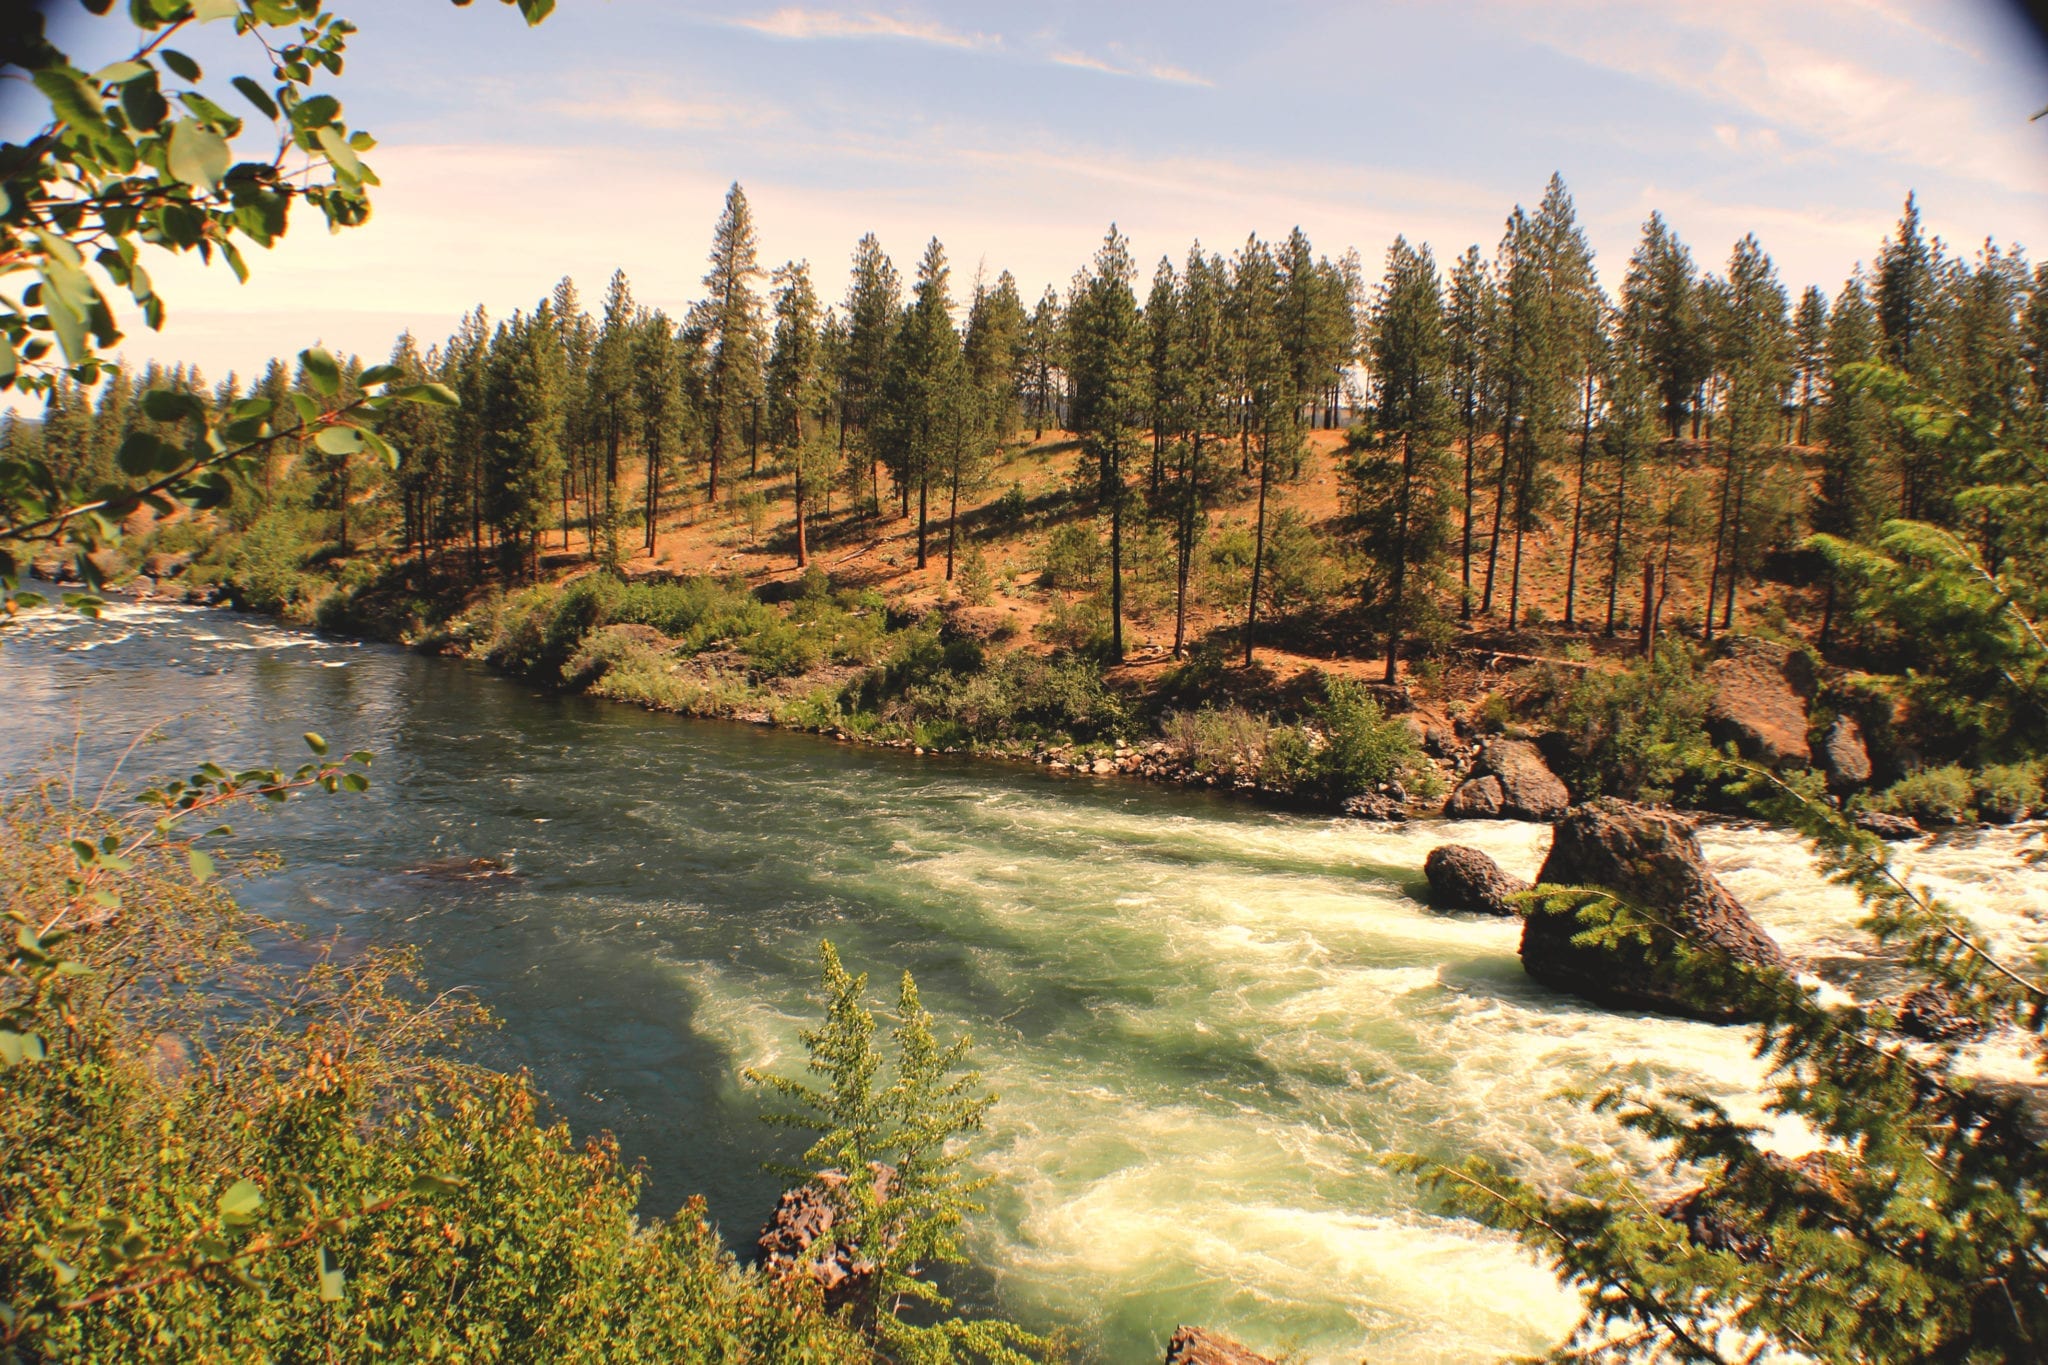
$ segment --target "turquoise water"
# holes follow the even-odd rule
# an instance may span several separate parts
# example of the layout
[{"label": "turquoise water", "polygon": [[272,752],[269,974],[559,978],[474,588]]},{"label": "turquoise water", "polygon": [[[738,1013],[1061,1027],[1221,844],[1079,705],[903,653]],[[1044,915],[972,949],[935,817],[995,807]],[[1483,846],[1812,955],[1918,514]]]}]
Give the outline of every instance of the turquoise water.
[{"label": "turquoise water", "polygon": [[[1412,898],[1427,849],[1450,838],[1481,845],[1523,876],[1540,862],[1548,830],[1504,822],[1388,828],[1274,812],[1148,787],[903,755],[539,694],[468,665],[309,636],[219,611],[124,605],[102,624],[48,618],[0,645],[0,769],[17,773],[77,762],[96,784],[111,754],[158,721],[165,737],[128,760],[137,775],[178,769],[202,754],[239,763],[296,758],[303,729],[378,755],[370,796],[298,805],[249,826],[243,838],[284,853],[285,870],[243,889],[254,906],[357,942],[417,942],[435,986],[472,988],[503,1020],[493,1059],[528,1066],[578,1130],[608,1127],[647,1168],[653,1212],[701,1191],[730,1240],[747,1245],[778,1190],[759,1163],[791,1154],[739,1077],[744,1067],[796,1068],[821,936],[892,999],[896,971],[910,968],[941,1021],[974,1034],[976,1057],[1001,1099],[974,1160],[996,1183],[972,1245],[985,1272],[966,1288],[1037,1327],[1066,1326],[1101,1361],[1155,1360],[1176,1322],[1201,1322],[1311,1361],[1468,1362],[1544,1348],[1572,1323],[1575,1300],[1507,1241],[1432,1209],[1410,1183],[1373,1165],[1377,1151],[1478,1152],[1555,1175],[1571,1143],[1605,1147],[1615,1136],[1555,1092],[1608,1069],[1705,1087],[1751,1113],[1758,1072],[1742,1030],[1594,1011],[1538,988],[1519,971],[1514,924],[1431,914]],[[1707,847],[1732,889],[1795,951],[1851,957],[1853,909],[1782,835],[1719,831]],[[1931,867],[1990,899],[2013,929],[2048,912],[2040,873],[1977,873],[1991,862],[1964,850]],[[446,858],[498,858],[516,875],[469,881],[408,871]]]}]

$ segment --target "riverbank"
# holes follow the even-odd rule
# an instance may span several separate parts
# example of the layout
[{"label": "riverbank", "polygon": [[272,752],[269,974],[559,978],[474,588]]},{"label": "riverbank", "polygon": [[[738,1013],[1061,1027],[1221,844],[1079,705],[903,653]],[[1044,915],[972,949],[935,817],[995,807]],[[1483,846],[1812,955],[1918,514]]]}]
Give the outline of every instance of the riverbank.
[{"label": "riverbank", "polygon": [[[789,729],[843,743],[1029,765],[1088,778],[1119,776],[1247,799],[1273,807],[1394,821],[1439,815],[1553,818],[1570,802],[1607,794],[1735,818],[1749,813],[1743,797],[1703,772],[1717,741],[1770,764],[1821,768],[1833,792],[1887,839],[1978,822],[2009,824],[2043,808],[2038,768],[1911,771],[1884,694],[1853,677],[1819,684],[1812,657],[1775,643],[1735,637],[1710,655],[1673,643],[1648,663],[1494,652],[1490,668],[1420,667],[1390,687],[1309,666],[1291,673],[1231,665],[1212,649],[1104,668],[1091,653],[1022,639],[996,614],[949,602],[917,614],[869,589],[838,588],[818,571],[770,591],[735,581],[587,573],[513,590],[446,585],[424,598],[386,577],[324,598],[312,624],[326,632],[476,660],[527,683],[680,715]],[[200,584],[184,590],[182,600],[247,597]]]}]

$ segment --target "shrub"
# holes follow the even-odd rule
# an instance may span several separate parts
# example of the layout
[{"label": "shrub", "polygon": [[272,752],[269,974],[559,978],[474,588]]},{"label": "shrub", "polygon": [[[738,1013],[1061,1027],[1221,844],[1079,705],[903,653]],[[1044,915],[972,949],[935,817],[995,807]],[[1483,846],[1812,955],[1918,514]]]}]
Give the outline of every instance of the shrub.
[{"label": "shrub", "polygon": [[[665,1223],[640,1218],[641,1177],[608,1138],[590,1141],[538,1120],[541,1100],[523,1078],[492,1073],[461,1056],[461,1038],[482,1012],[421,989],[410,956],[370,951],[285,972],[269,968],[248,939],[268,927],[248,917],[172,843],[145,843],[117,867],[99,859],[96,887],[119,898],[122,913],[62,942],[22,929],[0,972],[0,1005],[10,1029],[34,1029],[43,1055],[0,1070],[0,1265],[8,1354],[38,1360],[546,1358],[866,1362],[872,1350],[802,1282],[780,1284],[733,1261],[694,1200]],[[34,794],[0,809],[0,900],[35,924],[58,918],[75,895],[53,850],[80,827],[124,845],[138,830]],[[52,952],[87,971],[57,976]]]},{"label": "shrub", "polygon": [[1378,785],[1404,775],[1419,766],[1420,752],[1407,726],[1385,716],[1377,701],[1362,685],[1338,679],[1326,681],[1326,697],[1316,716],[1325,740],[1314,765],[1311,785],[1333,801],[1372,790]]},{"label": "shrub", "polygon": [[615,624],[599,628],[587,637],[563,668],[563,682],[571,689],[584,691],[616,669],[628,665],[644,668],[659,667],[667,658],[667,642],[649,627],[633,624]]},{"label": "shrub", "polygon": [[1927,826],[1949,825],[1974,819],[1975,788],[1967,771],[1959,766],[1951,765],[1912,773],[1869,802],[1875,810],[1908,816]]},{"label": "shrub", "polygon": [[1164,740],[1180,759],[1199,772],[1249,768],[1255,771],[1262,765],[1272,728],[1270,721],[1233,704],[1229,707],[1169,712],[1160,725]]},{"label": "shrub", "polygon": [[1704,678],[1696,653],[1682,642],[1662,641],[1650,662],[1637,661],[1621,673],[1589,669],[1559,683],[1561,695],[1554,693],[1545,709],[1553,727],[1567,739],[1568,755],[1560,773],[1574,793],[1656,800],[1668,799],[1676,785],[1712,751],[1703,727],[1713,690]]},{"label": "shrub", "polygon": [[989,513],[992,520],[999,527],[1014,527],[1022,522],[1028,512],[1028,501],[1021,483],[1013,482],[1007,490],[990,504]]},{"label": "shrub", "polygon": [[260,517],[236,543],[228,559],[226,583],[232,601],[238,609],[295,618],[304,614],[326,585],[303,571],[315,543],[310,537],[307,514],[297,509],[279,508]]},{"label": "shrub", "polygon": [[1111,639],[1109,615],[1102,603],[1093,597],[1072,601],[1055,601],[1046,615],[1034,629],[1034,634],[1046,643],[1075,652],[1093,654],[1106,651]]},{"label": "shrub", "polygon": [[1044,581],[1047,586],[1064,590],[1089,588],[1094,586],[1106,565],[1107,555],[1100,535],[1092,522],[1069,522],[1058,527],[1047,540],[1041,563]]},{"label": "shrub", "polygon": [[2040,802],[2042,791],[2039,769],[2034,763],[1994,765],[1977,774],[1974,784],[1974,800],[1980,818],[1995,823],[2009,823],[2027,818]]}]

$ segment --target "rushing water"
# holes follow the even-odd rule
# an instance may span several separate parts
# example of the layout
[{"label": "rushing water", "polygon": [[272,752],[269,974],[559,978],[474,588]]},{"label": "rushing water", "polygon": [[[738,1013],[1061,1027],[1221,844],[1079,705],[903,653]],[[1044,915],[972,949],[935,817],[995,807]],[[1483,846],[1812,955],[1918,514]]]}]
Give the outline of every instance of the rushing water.
[{"label": "rushing water", "polygon": [[[294,804],[243,834],[285,854],[285,870],[242,890],[248,904],[353,941],[416,942],[435,985],[472,987],[503,1020],[499,1057],[526,1064],[578,1129],[609,1127],[648,1168],[654,1209],[701,1191],[734,1244],[747,1243],[778,1189],[759,1164],[788,1145],[756,1121],[761,1099],[738,1080],[744,1067],[796,1068],[823,936],[886,997],[906,967],[941,1020],[974,1033],[977,1058],[1000,1097],[977,1162],[996,1182],[972,1247],[1005,1311],[1039,1327],[1067,1326],[1104,1362],[1153,1360],[1176,1322],[1202,1322],[1312,1361],[1468,1362],[1548,1345],[1574,1320],[1574,1300],[1508,1241],[1435,1211],[1410,1183],[1373,1165],[1377,1151],[1478,1152],[1543,1173],[1616,1136],[1556,1092],[1604,1073],[1701,1087],[1751,1115],[1759,1073],[1744,1030],[1593,1010],[1534,986],[1520,971],[1512,922],[1430,913],[1414,898],[1427,849],[1451,838],[1485,847],[1513,873],[1533,874],[1548,831],[1507,822],[1387,827],[1269,812],[1163,790],[881,752],[536,693],[467,665],[319,638],[218,611],[120,605],[100,624],[46,615],[0,644],[0,773],[71,764],[94,786],[127,741],[160,722],[163,738],[128,760],[138,778],[196,762],[297,761],[303,729],[378,753],[369,797]],[[1721,830],[1704,836],[1717,871],[1789,950],[1855,971],[1854,908],[1782,834]],[[2016,870],[2004,833],[1925,854],[1920,870],[1963,891],[1999,933],[2029,939],[2048,914],[2048,877]],[[517,875],[468,882],[411,870],[470,856],[503,860]]]}]

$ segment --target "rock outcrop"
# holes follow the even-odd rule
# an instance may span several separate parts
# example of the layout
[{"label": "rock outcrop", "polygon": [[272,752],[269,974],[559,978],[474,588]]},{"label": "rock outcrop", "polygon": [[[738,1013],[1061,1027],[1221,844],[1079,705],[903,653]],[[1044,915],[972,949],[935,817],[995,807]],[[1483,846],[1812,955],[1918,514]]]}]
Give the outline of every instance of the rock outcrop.
[{"label": "rock outcrop", "polygon": [[1747,1018],[1740,1003],[1716,993],[1719,960],[1681,964],[1681,953],[1714,948],[1727,960],[1755,969],[1783,971],[1789,966],[1782,951],[1707,869],[1691,824],[1680,817],[1607,798],[1575,808],[1557,824],[1550,852],[1538,876],[1539,883],[1597,888],[1655,916],[1665,927],[1651,931],[1651,941],[1589,946],[1572,941],[1585,928],[1572,913],[1538,909],[1526,916],[1520,952],[1525,971],[1544,984],[1608,1006],[1643,1009],[1721,1022]]},{"label": "rock outcrop", "polygon": [[1966,1040],[1981,1036],[1986,1030],[1981,1023],[1958,1010],[1949,992],[1938,983],[1930,983],[1912,990],[1899,1000],[1897,1008],[1899,1030],[1909,1036],[1927,1042],[1949,1042]]},{"label": "rock outcrop", "polygon": [[1706,668],[1706,678],[1715,690],[1706,715],[1706,730],[1717,743],[1733,742],[1744,757],[1772,766],[1811,766],[1813,757],[1808,738],[1808,702],[1814,693],[1815,677],[1810,656],[1786,645],[1745,637],[1731,637],[1723,642],[1718,656]]},{"label": "rock outcrop", "polygon": [[1851,792],[1869,783],[1873,774],[1873,765],[1861,727],[1855,719],[1847,715],[1838,715],[1829,727],[1821,746],[1821,767],[1830,790],[1839,793]]},{"label": "rock outcrop", "polygon": [[1504,803],[1504,791],[1498,778],[1488,775],[1470,779],[1460,785],[1445,805],[1443,813],[1448,818],[1495,818],[1501,815]]},{"label": "rock outcrop", "polygon": [[1169,1343],[1163,1365],[1277,1365],[1271,1358],[1255,1353],[1234,1340],[1201,1328],[1180,1326],[1175,1331]]},{"label": "rock outcrop", "polygon": [[1452,843],[1431,850],[1423,867],[1430,886],[1430,905],[1444,910],[1465,910],[1509,916],[1521,913],[1513,897],[1528,888],[1529,884],[1504,872],[1493,858],[1478,849]]},{"label": "rock outcrop", "polygon": [[1547,766],[1539,749],[1530,741],[1502,738],[1489,739],[1471,773],[1475,780],[1496,779],[1501,792],[1500,815],[1505,818],[1544,822],[1560,818],[1571,804],[1567,787]]},{"label": "rock outcrop", "polygon": [[[819,1239],[831,1237],[839,1220],[837,1193],[845,1184],[845,1176],[838,1170],[828,1170],[801,1186],[785,1192],[757,1238],[759,1264],[772,1275],[809,1274],[818,1280],[828,1308],[835,1310],[853,1300],[877,1269],[874,1263],[861,1248],[836,1240],[830,1253],[816,1258],[806,1254]],[[887,1198],[894,1180],[893,1169],[875,1164],[872,1168],[877,1198]]]}]

